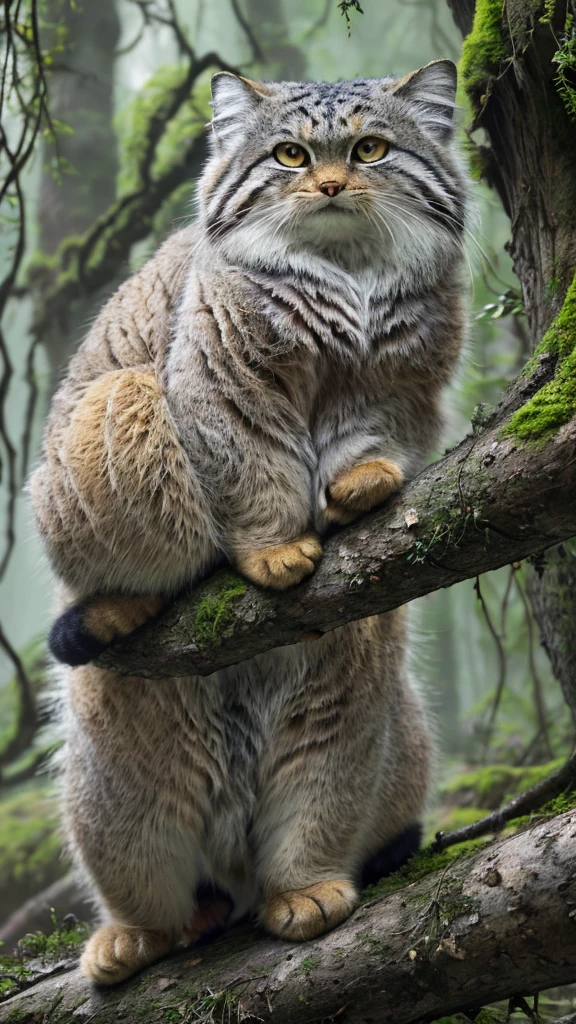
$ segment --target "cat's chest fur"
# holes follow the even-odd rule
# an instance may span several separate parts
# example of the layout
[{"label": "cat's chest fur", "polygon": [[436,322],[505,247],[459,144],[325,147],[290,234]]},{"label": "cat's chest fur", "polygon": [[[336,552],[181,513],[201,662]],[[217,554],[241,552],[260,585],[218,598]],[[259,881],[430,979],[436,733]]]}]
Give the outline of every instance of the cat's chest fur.
[{"label": "cat's chest fur", "polygon": [[339,268],[319,269],[312,263],[310,267],[299,266],[297,270],[280,273],[246,272],[247,280],[257,289],[262,310],[280,338],[291,337],[297,343],[319,356],[334,355],[345,362],[357,364],[371,357],[371,342],[381,326],[382,303],[395,288],[382,274],[371,268],[356,273],[346,272]]}]

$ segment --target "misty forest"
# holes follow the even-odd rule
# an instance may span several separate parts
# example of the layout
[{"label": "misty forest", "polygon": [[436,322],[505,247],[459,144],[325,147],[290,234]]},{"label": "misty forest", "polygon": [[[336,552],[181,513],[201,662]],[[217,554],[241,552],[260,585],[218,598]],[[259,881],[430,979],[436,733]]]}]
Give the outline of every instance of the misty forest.
[{"label": "misty forest", "polygon": [[[0,1021],[22,1024],[136,1022],[316,1024],[503,1024],[576,1022],[576,366],[576,5],[572,0],[126,0],[4,0],[0,14],[0,517]],[[364,890],[354,914],[328,934],[302,943],[284,943],[253,922],[239,924],[213,942],[181,949],[114,988],[91,987],[78,968],[79,954],[94,925],[94,907],[62,848],[55,781],[47,766],[62,740],[52,720],[53,664],[45,642],[55,609],[49,566],[31,512],[25,484],[38,461],[47,411],[67,365],[106,299],[150,257],[167,236],[193,220],[196,182],[207,156],[211,76],[219,70],[271,82],[400,77],[442,57],[458,65],[456,134],[472,183],[472,208],[464,240],[468,327],[463,356],[445,396],[445,434],[425,469],[384,505],[328,536],[323,560],[310,580],[286,591],[263,590],[224,567],[200,582],[157,620],[105,651],[98,664],[122,674],[154,678],[210,674],[272,649],[313,640],[345,624],[410,603],[410,667],[432,711],[438,752],[422,847],[405,865]]]}]

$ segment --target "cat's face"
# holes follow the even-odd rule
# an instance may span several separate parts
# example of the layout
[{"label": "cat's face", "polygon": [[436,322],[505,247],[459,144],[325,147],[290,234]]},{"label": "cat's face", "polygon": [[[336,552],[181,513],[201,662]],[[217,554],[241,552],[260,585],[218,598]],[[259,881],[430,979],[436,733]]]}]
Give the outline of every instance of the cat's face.
[{"label": "cat's face", "polygon": [[434,260],[436,252],[460,239],[464,217],[465,183],[450,147],[456,78],[454,64],[439,60],[403,79],[376,79],[334,83],[254,83],[224,72],[213,77],[213,155],[203,175],[200,190],[201,216],[212,239],[234,260],[276,265],[289,254],[311,251],[338,258],[343,255],[359,263],[379,258],[394,264]]}]

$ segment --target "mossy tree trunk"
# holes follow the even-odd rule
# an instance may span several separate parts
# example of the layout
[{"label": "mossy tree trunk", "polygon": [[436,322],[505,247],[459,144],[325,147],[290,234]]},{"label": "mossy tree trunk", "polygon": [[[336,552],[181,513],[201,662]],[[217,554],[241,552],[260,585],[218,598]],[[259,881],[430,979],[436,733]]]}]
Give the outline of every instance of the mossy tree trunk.
[{"label": "mossy tree trunk", "polygon": [[[496,188],[511,222],[510,252],[522,289],[531,339],[535,347],[559,308],[576,270],[576,50],[574,21],[576,14],[574,0],[536,4],[523,0],[510,0],[503,6],[493,0],[478,0],[475,13],[473,0],[448,0],[458,27],[468,37],[463,58],[464,83],[473,107],[474,127],[485,129],[490,145],[480,148],[478,164],[486,181]],[[567,548],[549,551],[536,570],[529,569],[528,591],[542,641],[576,722],[576,561]]]}]

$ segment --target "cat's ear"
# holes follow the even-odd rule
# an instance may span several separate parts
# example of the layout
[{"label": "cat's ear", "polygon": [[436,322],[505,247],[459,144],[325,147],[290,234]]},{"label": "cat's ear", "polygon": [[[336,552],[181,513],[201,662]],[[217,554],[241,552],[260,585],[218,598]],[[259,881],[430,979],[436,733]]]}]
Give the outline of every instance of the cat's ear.
[{"label": "cat's ear", "polygon": [[432,62],[398,80],[392,87],[393,93],[404,98],[417,105],[420,111],[422,121],[427,129],[443,142],[451,136],[453,129],[453,113],[456,106],[455,100],[457,81],[457,72],[455,64],[446,58]]},{"label": "cat's ear", "polygon": [[225,149],[228,142],[242,133],[242,129],[245,124],[246,117],[258,109],[268,92],[265,84],[252,81],[228,72],[220,72],[213,75],[211,81],[213,116],[210,123],[217,146]]}]

